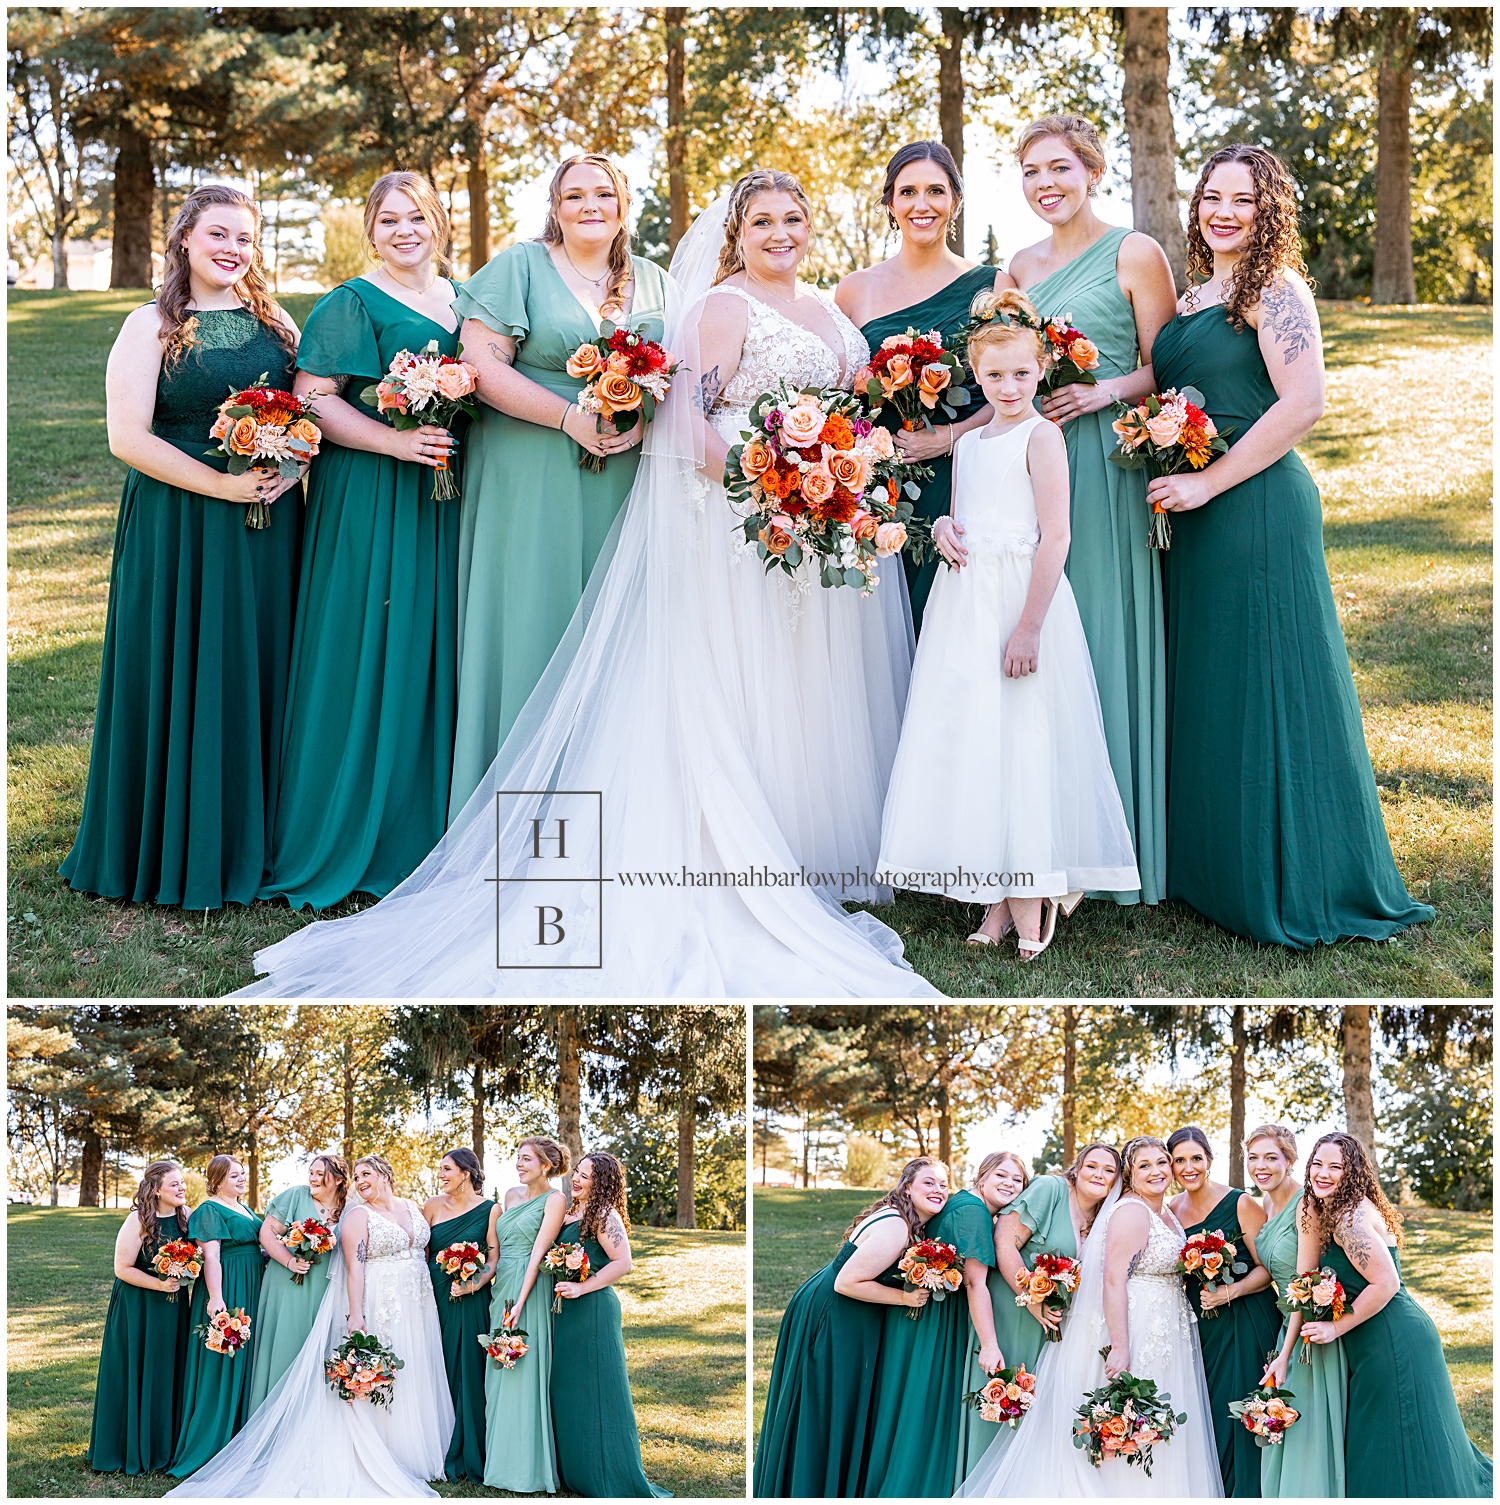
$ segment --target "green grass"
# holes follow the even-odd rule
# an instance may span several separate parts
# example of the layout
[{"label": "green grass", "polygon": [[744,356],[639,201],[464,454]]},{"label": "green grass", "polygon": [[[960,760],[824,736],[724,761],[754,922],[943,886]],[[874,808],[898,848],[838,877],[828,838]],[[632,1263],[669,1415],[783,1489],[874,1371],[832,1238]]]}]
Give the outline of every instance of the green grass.
[{"label": "green grass", "polygon": [[[621,1297],[632,1391],[647,1476],[680,1497],[740,1496],[744,1495],[744,1234],[636,1228],[632,1235],[635,1269],[616,1287]],[[8,1491],[11,1497],[160,1497],[176,1482],[160,1474],[133,1478],[92,1473],[84,1460],[92,1413],[99,1347],[112,1279],[112,1247],[124,1210],[11,1207],[8,1216]],[[504,1494],[470,1484],[439,1483],[434,1486],[445,1497]]]},{"label": "green grass", "polygon": [[[1470,1436],[1485,1453],[1492,1455],[1493,1372],[1492,1367],[1492,1216],[1427,1209],[1403,1209],[1407,1239],[1402,1264],[1407,1286],[1436,1323],[1463,1419]],[[754,1189],[754,1433],[759,1434],[779,1326],[786,1304],[797,1287],[838,1252],[844,1229],[879,1193],[859,1190],[797,1190],[786,1188]]]},{"label": "green grass", "polygon": [[[1300,954],[1239,940],[1172,906],[1147,910],[1086,903],[1041,960],[1023,969],[1011,953],[977,952],[962,943],[978,910],[912,894],[880,914],[902,932],[912,964],[944,992],[960,996],[1488,996],[1492,981],[1492,927],[1490,310],[1395,310],[1322,304],[1330,386],[1328,413],[1302,451],[1323,491],[1328,558],[1395,855],[1411,892],[1437,905],[1438,920],[1381,945],[1357,941]],[[107,452],[102,375],[109,344],[138,293],[10,293],[11,408],[9,426],[10,665],[9,906],[10,991],[17,996],[215,996],[252,981],[251,954],[309,921],[277,903],[234,906],[206,915],[78,896],[55,876],[80,820],[98,678],[110,553],[122,468]],[[314,299],[305,294],[283,300],[300,321]],[[361,898],[324,913],[333,918],[370,902]]]}]

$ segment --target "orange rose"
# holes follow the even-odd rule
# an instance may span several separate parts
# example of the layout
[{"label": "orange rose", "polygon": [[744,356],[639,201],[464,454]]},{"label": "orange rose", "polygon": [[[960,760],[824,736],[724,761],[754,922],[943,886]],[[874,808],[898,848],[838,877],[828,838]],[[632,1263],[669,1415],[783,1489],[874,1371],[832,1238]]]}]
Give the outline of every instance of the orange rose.
[{"label": "orange rose", "polygon": [[1211,1279],[1217,1276],[1223,1264],[1223,1256],[1218,1253],[1211,1253],[1204,1256],[1202,1263],[1204,1271]]},{"label": "orange rose", "polygon": [[1032,1392],[1035,1388],[1035,1376],[1023,1371],[1017,1375],[1015,1383],[1023,1392]]},{"label": "orange rose", "polygon": [[1165,409],[1155,417],[1146,419],[1146,429],[1153,443],[1160,447],[1170,447],[1178,442],[1184,423],[1184,415],[1171,409]]},{"label": "orange rose", "polygon": [[1032,1301],[1038,1302],[1055,1293],[1057,1288],[1055,1283],[1045,1275],[1033,1273],[1030,1279],[1030,1295]]},{"label": "orange rose", "polygon": [[825,421],[825,415],[815,402],[802,402],[783,414],[781,433],[784,443],[791,447],[799,449],[817,442]]},{"label": "orange rose", "polygon": [[924,367],[918,382],[918,392],[920,403],[929,409],[935,408],[939,396],[951,383],[952,376],[951,368],[935,362]]},{"label": "orange rose", "polygon": [[819,438],[822,443],[832,445],[835,450],[844,451],[852,449],[854,442],[853,430],[847,419],[841,414],[835,413],[829,415],[820,431]]},{"label": "orange rose", "polygon": [[1187,1246],[1183,1254],[1183,1261],[1186,1271],[1190,1273],[1196,1271],[1202,1262],[1201,1250],[1195,1246]]},{"label": "orange rose", "polygon": [[911,385],[913,379],[910,358],[903,354],[898,354],[890,358],[886,371],[880,378],[886,398],[890,397],[897,391]]},{"label": "orange rose", "polygon": [[902,522],[888,522],[879,525],[876,534],[876,552],[878,557],[888,557],[901,549],[907,540],[907,530]]},{"label": "orange rose", "polygon": [[741,471],[745,478],[752,481],[760,479],[774,464],[774,453],[765,441],[757,437],[746,443],[742,452],[740,462]]},{"label": "orange rose", "polygon": [[234,420],[230,419],[227,414],[221,413],[211,428],[209,438],[214,439],[222,439],[229,431],[233,424]]},{"label": "orange rose", "polygon": [[610,372],[600,378],[596,386],[596,392],[605,419],[612,419],[616,413],[632,411],[640,407],[642,400],[642,389],[626,376]]},{"label": "orange rose", "polygon": [[475,382],[473,370],[466,364],[461,362],[439,367],[435,377],[438,393],[447,400],[456,400],[467,396],[475,390]]},{"label": "orange rose", "polygon": [[942,1278],[950,1290],[955,1291],[963,1284],[963,1276],[961,1271],[955,1268],[951,1268],[944,1272]]},{"label": "orange rose", "polygon": [[869,464],[863,456],[854,451],[836,451],[827,461],[827,467],[835,480],[853,493],[858,494],[864,491],[869,482]]},{"label": "orange rose", "polygon": [[305,418],[301,418],[292,423],[287,430],[288,437],[301,440],[315,450],[321,441],[321,432],[313,422]]},{"label": "orange rose", "polygon": [[567,373],[574,378],[587,379],[603,369],[604,363],[597,347],[591,343],[584,343],[569,357],[566,366]]},{"label": "orange rose", "polygon": [[1083,372],[1097,368],[1099,357],[1097,347],[1088,339],[1080,337],[1074,340],[1068,348],[1068,355],[1072,362]]},{"label": "orange rose", "polygon": [[256,419],[247,415],[235,421],[227,436],[226,446],[231,454],[253,455],[257,430]]},{"label": "orange rose", "polygon": [[879,525],[877,519],[867,510],[861,509],[856,511],[849,524],[853,535],[857,540],[874,539],[877,533]]},{"label": "orange rose", "polygon": [[826,467],[819,465],[802,474],[801,481],[801,494],[811,504],[815,506],[828,500],[832,497],[836,484],[832,475]]},{"label": "orange rose", "polygon": [[760,541],[764,544],[771,555],[779,557],[784,555],[793,541],[790,519],[778,515],[770,520],[759,532]]},{"label": "orange rose", "polygon": [[876,461],[885,461],[893,458],[895,451],[894,441],[890,432],[882,427],[875,427],[864,442]]},{"label": "orange rose", "polygon": [[610,354],[605,363],[608,370],[617,375],[630,375],[632,370],[631,356],[621,351],[615,351]]},{"label": "orange rose", "polygon": [[1123,1438],[1127,1433],[1129,1424],[1124,1416],[1116,1415],[1108,1418],[1103,1421],[1100,1428],[1101,1434],[1107,1438]]},{"label": "orange rose", "polygon": [[395,388],[386,383],[382,383],[377,386],[377,406],[380,413],[394,410],[406,413],[408,405],[406,397]]}]

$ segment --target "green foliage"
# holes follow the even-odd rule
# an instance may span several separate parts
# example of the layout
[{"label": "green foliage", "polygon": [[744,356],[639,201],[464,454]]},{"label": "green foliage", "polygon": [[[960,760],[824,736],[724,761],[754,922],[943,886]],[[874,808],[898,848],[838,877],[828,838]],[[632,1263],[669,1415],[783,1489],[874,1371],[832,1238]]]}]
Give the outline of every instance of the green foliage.
[{"label": "green foliage", "polygon": [[1401,1095],[1398,1105],[1386,1113],[1384,1127],[1394,1143],[1394,1163],[1416,1197],[1430,1206],[1468,1211],[1490,1210],[1493,1196],[1492,1130],[1493,1124],[1492,1078],[1489,1068],[1462,1064],[1452,1052],[1446,1059],[1435,1063],[1402,1055],[1387,1070],[1388,1085]]},{"label": "green foliage", "polygon": [[895,1177],[890,1152],[877,1140],[870,1136],[857,1134],[849,1136],[845,1149],[845,1164],[842,1178],[847,1186],[867,1188],[887,1187]]},{"label": "green foliage", "polygon": [[[672,1227],[676,1217],[678,1174],[678,1123],[675,1113],[635,1113],[619,1107],[607,1110],[600,1121],[600,1147],[617,1157],[626,1168],[628,1208],[632,1221],[655,1227]],[[700,1121],[694,1137],[694,1201],[697,1227],[712,1229],[741,1229],[745,1228],[746,1191],[743,1131],[727,1120]]]},{"label": "green foliage", "polygon": [[1441,78],[1429,77],[1431,92],[1414,101],[1412,116],[1413,192],[1413,251],[1417,298],[1422,302],[1488,305],[1493,299],[1493,81],[1486,75],[1479,81],[1459,74],[1445,87]]}]

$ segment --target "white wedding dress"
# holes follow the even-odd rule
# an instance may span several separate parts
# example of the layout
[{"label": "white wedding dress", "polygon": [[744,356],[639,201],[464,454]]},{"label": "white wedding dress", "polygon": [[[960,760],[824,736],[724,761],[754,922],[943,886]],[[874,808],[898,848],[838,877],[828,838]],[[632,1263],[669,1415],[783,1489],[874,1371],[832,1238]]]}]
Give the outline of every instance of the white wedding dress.
[{"label": "white wedding dress", "polygon": [[310,1334],[289,1369],[242,1429],[212,1460],[168,1493],[170,1497],[222,1498],[335,1497],[437,1497],[426,1481],[442,1477],[454,1422],[438,1316],[425,1257],[431,1231],[414,1203],[401,1199],[413,1233],[369,1206],[363,1308],[364,1328],[380,1337],[402,1361],[390,1406],[340,1402],[324,1378],[324,1361],[343,1340],[348,1302],[347,1274],[341,1245],[331,1254],[327,1289]]},{"label": "white wedding dress", "polygon": [[1111,1497],[1216,1498],[1223,1494],[1211,1408],[1204,1375],[1196,1321],[1175,1266],[1186,1236],[1169,1209],[1161,1216],[1152,1213],[1147,1243],[1133,1264],[1127,1282],[1130,1373],[1154,1381],[1179,1415],[1187,1414],[1170,1441],[1153,1445],[1151,1476],[1117,1458],[1095,1468],[1072,1442],[1074,1415],[1086,1394],[1108,1383],[1101,1349],[1110,1343],[1103,1307],[1103,1269],[1107,1224],[1122,1200],[1117,1189],[1105,1200],[1086,1241],[1079,1287],[1063,1325],[1061,1342],[1046,1345],[1038,1365],[1035,1402],[1014,1432],[1004,1427],[957,1493],[961,1497]]}]

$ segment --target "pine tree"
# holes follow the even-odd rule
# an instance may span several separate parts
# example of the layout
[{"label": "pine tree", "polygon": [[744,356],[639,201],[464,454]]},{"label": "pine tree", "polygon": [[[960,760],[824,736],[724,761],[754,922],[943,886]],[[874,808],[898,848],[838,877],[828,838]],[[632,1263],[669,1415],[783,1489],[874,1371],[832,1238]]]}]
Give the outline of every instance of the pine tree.
[{"label": "pine tree", "polygon": [[1000,258],[997,240],[992,223],[987,228],[986,238],[981,259],[982,264],[989,266],[996,267],[1000,266]]}]

